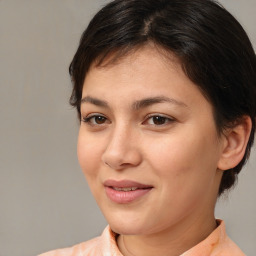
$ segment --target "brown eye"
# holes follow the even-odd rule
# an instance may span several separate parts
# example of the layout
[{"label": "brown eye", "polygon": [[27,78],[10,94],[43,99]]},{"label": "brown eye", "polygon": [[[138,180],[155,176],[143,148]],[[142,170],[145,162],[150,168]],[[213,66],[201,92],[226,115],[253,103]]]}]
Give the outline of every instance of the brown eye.
[{"label": "brown eye", "polygon": [[101,124],[105,123],[106,119],[105,117],[101,116],[95,116],[94,119],[96,124]]},{"label": "brown eye", "polygon": [[83,119],[83,122],[87,123],[91,125],[101,125],[106,123],[107,119],[106,117],[99,115],[94,115]]},{"label": "brown eye", "polygon": [[154,125],[162,125],[166,123],[167,122],[167,118],[166,117],[158,116],[154,116],[153,118],[152,116],[152,121]]},{"label": "brown eye", "polygon": [[155,126],[160,126],[167,125],[167,124],[172,122],[175,120],[173,119],[172,118],[160,115],[152,115],[151,117],[150,115],[144,123],[145,124],[147,124]]}]

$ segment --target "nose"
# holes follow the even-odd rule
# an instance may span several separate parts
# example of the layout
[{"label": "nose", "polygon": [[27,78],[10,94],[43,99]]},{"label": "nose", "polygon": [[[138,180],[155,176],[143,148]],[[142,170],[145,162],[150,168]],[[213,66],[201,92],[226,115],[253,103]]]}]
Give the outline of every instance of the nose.
[{"label": "nose", "polygon": [[103,163],[113,169],[117,170],[121,170],[126,168],[138,166],[142,160],[142,155],[139,149],[138,136],[136,136],[136,132],[129,130],[123,126],[114,130],[109,138],[105,151],[102,155],[102,159]]}]

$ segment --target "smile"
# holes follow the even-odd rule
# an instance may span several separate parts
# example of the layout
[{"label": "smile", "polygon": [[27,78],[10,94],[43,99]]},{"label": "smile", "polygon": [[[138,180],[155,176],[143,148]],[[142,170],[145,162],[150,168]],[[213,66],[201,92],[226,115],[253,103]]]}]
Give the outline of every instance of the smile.
[{"label": "smile", "polygon": [[144,196],[149,192],[151,191],[153,187],[151,185],[147,185],[127,180],[118,181],[112,180],[106,180],[108,181],[104,182],[105,190],[107,197],[113,202],[120,204],[125,204],[130,203]]},{"label": "smile", "polygon": [[113,187],[111,187],[115,190],[118,191],[125,191],[125,192],[129,191],[133,191],[139,188],[135,187],[127,188]]}]

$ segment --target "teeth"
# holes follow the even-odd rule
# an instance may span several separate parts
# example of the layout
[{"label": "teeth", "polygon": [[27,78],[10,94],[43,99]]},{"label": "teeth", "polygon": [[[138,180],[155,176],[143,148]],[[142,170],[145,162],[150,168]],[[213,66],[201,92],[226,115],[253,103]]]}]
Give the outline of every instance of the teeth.
[{"label": "teeth", "polygon": [[117,187],[113,187],[114,190],[121,191],[125,191],[125,192],[129,191],[133,191],[137,189],[137,187],[123,188]]}]

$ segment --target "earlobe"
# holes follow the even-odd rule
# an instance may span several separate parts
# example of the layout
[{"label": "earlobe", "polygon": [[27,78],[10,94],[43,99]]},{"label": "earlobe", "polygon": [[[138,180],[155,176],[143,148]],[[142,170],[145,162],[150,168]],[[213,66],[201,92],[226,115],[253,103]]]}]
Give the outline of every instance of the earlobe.
[{"label": "earlobe", "polygon": [[244,155],[246,149],[250,134],[252,128],[252,124],[251,120],[249,116],[245,116],[232,128],[227,129],[223,138],[224,142],[223,141],[223,146],[221,156],[218,163],[218,169],[221,170],[227,170],[233,168],[238,165],[241,160],[243,159]]}]

